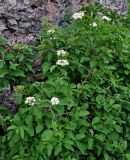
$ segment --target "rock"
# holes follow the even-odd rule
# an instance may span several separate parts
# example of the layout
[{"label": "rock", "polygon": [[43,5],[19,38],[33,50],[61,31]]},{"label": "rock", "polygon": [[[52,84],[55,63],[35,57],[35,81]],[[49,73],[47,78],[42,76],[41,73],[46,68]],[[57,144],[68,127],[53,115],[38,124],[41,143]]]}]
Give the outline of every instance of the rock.
[{"label": "rock", "polygon": [[32,25],[30,24],[32,23],[24,22],[20,22],[19,25],[20,28],[27,28]]},{"label": "rock", "polygon": [[9,24],[12,26],[13,26],[17,25],[17,21],[14,19],[8,19]]},{"label": "rock", "polygon": [[5,24],[4,21],[0,20],[0,32],[5,31],[3,30],[7,29]]},{"label": "rock", "polygon": [[6,2],[13,6],[15,6],[17,2],[15,1],[17,0],[6,0]]},{"label": "rock", "polygon": [[24,3],[28,5],[29,3],[30,5],[30,0],[24,0]]}]

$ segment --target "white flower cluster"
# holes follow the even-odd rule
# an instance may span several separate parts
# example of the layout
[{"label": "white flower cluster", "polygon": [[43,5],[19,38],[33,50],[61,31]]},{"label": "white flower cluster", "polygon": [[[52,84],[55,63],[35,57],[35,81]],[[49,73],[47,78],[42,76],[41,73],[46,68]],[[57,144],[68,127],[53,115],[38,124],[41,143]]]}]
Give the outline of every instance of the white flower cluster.
[{"label": "white flower cluster", "polygon": [[96,21],[95,23],[94,21],[91,25],[90,23],[91,26],[96,27],[97,25]]},{"label": "white flower cluster", "polygon": [[111,18],[107,17],[108,16],[104,16],[103,15],[102,20],[105,20],[109,22],[110,20],[111,22]]},{"label": "white flower cluster", "polygon": [[55,29],[51,29],[46,32],[48,33],[55,33]]},{"label": "white flower cluster", "polygon": [[52,106],[57,105],[60,103],[59,99],[55,97],[54,96],[51,100],[51,102]]},{"label": "white flower cluster", "polygon": [[64,66],[69,65],[69,62],[66,60],[58,60],[56,63],[56,65]]},{"label": "white flower cluster", "polygon": [[[61,59],[62,60],[57,60],[56,65],[64,66],[69,65],[69,62],[67,60]],[[67,52],[63,50],[58,50],[57,52],[57,56],[63,56],[67,55]]]},{"label": "white flower cluster", "polygon": [[84,15],[85,15],[83,11],[81,11],[79,12],[75,13],[71,16],[75,19],[82,19]]},{"label": "white flower cluster", "polygon": [[68,53],[67,52],[63,50],[59,50],[58,52],[57,50],[57,56],[64,56]]},{"label": "white flower cluster", "polygon": [[25,104],[31,105],[32,106],[36,104],[36,99],[33,97],[27,97],[25,100]]}]

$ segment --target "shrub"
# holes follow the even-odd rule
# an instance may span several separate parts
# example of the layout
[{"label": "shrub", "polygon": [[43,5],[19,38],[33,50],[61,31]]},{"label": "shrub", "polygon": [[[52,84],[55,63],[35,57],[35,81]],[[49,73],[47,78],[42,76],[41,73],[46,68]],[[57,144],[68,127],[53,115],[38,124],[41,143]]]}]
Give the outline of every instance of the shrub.
[{"label": "shrub", "polygon": [[1,46],[0,49],[0,79],[1,77],[0,84],[0,90],[5,87],[6,87],[10,84],[15,84],[15,85],[20,83],[24,81],[26,81],[27,74],[32,73],[34,73],[34,70],[32,66],[33,57],[34,57],[32,50],[32,47],[29,47],[25,45],[21,44],[19,44],[15,45],[11,51],[7,51],[4,47],[5,47],[5,41],[3,40],[1,40],[0,45]]},{"label": "shrub", "polygon": [[[130,39],[127,35],[128,31],[123,25],[118,16],[114,18],[113,17],[114,12],[109,11],[106,13],[101,6],[96,4],[96,6],[91,5],[84,8],[85,14],[81,19],[74,20],[68,27],[63,29],[57,28],[46,33],[42,34],[40,45],[36,46],[37,54],[43,58],[41,67],[42,71],[41,76],[39,81],[31,83],[24,83],[24,90],[16,90],[14,94],[20,107],[18,112],[13,116],[5,117],[1,117],[2,125],[5,131],[5,135],[0,137],[1,143],[0,147],[1,151],[0,156],[2,160],[7,159],[13,159],[24,160],[28,159],[33,160],[53,159],[62,160],[81,160],[85,159],[90,160],[95,160],[99,159],[104,160],[130,160],[129,148],[130,139],[129,135],[130,129],[130,104],[129,100],[130,94],[130,61],[129,63],[130,55]],[[100,18],[99,11],[104,13]],[[106,17],[102,21],[102,16],[108,16]],[[27,100],[25,105],[25,99]],[[19,85],[21,82],[20,78]]]}]

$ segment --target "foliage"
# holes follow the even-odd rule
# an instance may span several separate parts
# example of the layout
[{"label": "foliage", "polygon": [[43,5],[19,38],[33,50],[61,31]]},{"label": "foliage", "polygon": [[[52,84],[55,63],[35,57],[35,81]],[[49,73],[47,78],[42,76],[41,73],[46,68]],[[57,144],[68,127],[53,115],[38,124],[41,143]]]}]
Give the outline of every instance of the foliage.
[{"label": "foliage", "polygon": [[[95,6],[91,5],[84,8],[85,15],[82,19],[72,20],[71,18],[72,23],[67,28],[55,28],[55,32],[47,32],[42,35],[40,43],[35,47],[37,55],[42,57],[42,71],[40,80],[32,83],[25,82],[26,76],[17,75],[10,72],[4,73],[2,77],[4,80],[8,78],[9,83],[14,83],[16,76],[20,86],[24,80],[24,89],[16,89],[14,95],[20,107],[18,112],[14,115],[9,115],[7,119],[4,115],[0,117],[2,125],[5,131],[5,135],[0,137],[1,142],[0,147],[1,152],[0,154],[1,160],[16,160],[44,160],[42,159],[51,160],[55,159],[60,160],[81,160],[85,159],[90,160],[130,160],[129,150],[130,146],[130,138],[129,134],[130,130],[130,74],[130,39],[128,35],[128,29],[124,27],[120,17],[116,16],[115,12],[103,10],[101,6],[96,4]],[[30,67],[27,67],[27,62],[33,60],[27,55],[29,47],[16,54],[9,54],[14,58],[8,60],[8,56],[1,51],[1,56],[5,62],[3,63],[9,70],[12,64],[12,70],[21,69],[24,74],[34,70]],[[34,96],[36,100],[36,104],[32,106],[25,104],[25,99],[30,96]],[[56,65],[57,60],[67,60],[69,64],[64,66]],[[111,18],[111,21],[103,21],[101,16],[97,13],[102,11],[104,16]],[[51,100],[52,97],[57,97],[60,103],[56,105],[52,105]],[[57,51],[65,50],[65,55],[58,56]],[[20,55],[25,55],[20,62],[19,59]],[[98,26],[91,25],[94,21]],[[18,57],[14,60],[15,55]]]},{"label": "foliage", "polygon": [[8,51],[4,48],[5,42],[1,40],[0,43],[0,77],[1,78],[0,83],[0,88],[2,88],[8,86],[8,84],[16,84],[25,81],[27,76],[27,72],[29,74],[31,72],[33,73],[34,71],[32,67],[32,60],[34,56],[33,55],[32,48],[24,45],[23,44],[19,44],[15,45],[13,49],[10,51]]}]

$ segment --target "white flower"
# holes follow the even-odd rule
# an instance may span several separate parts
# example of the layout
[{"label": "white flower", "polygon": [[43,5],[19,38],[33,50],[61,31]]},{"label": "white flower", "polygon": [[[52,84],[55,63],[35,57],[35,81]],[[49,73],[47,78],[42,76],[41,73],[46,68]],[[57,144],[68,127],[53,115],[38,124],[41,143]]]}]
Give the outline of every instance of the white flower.
[{"label": "white flower", "polygon": [[96,21],[95,23],[94,21],[91,25],[90,23],[91,26],[96,27],[97,25]]},{"label": "white flower", "polygon": [[32,106],[36,104],[36,99],[33,97],[27,97],[25,100],[25,104],[32,105]]},{"label": "white flower", "polygon": [[58,105],[60,102],[58,98],[54,97],[51,99],[51,104],[54,105]]},{"label": "white flower", "polygon": [[58,52],[57,50],[57,56],[64,56],[68,53],[67,52],[63,50],[59,50]]},{"label": "white flower", "polygon": [[108,16],[104,16],[103,15],[102,20],[111,21],[111,18],[107,17]]},{"label": "white flower", "polygon": [[51,29],[46,32],[48,33],[55,33],[55,29]]},{"label": "white flower", "polygon": [[56,63],[56,65],[65,66],[65,65],[69,65],[69,62],[66,60],[58,60]]},{"label": "white flower", "polygon": [[83,19],[81,18],[85,15],[83,11],[81,11],[79,12],[75,13],[71,16],[75,19]]}]

